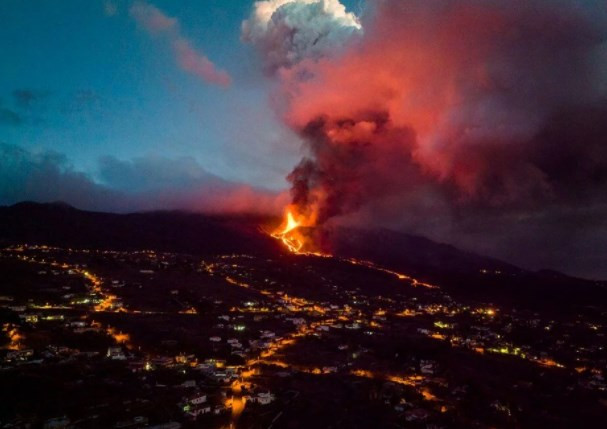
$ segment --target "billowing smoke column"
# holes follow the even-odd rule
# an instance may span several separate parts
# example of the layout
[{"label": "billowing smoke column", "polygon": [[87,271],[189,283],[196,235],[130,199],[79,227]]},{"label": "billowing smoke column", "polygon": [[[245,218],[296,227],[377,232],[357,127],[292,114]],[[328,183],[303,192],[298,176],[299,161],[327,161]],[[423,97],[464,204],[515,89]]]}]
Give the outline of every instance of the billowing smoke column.
[{"label": "billowing smoke column", "polygon": [[[258,2],[245,30],[255,27],[255,17],[265,12],[265,22],[288,23],[291,36],[285,43],[280,31],[257,29],[256,36],[247,38],[258,46],[279,81],[280,107],[284,119],[306,142],[308,154],[289,175],[295,207],[308,223],[321,224],[336,216],[388,208],[397,215],[439,206],[469,216],[483,210],[515,213],[550,206],[572,207],[579,203],[607,205],[607,7],[600,1],[447,1],[385,0],[376,2],[362,23],[336,6],[337,1],[309,1]],[[327,30],[320,32],[319,41],[327,34],[343,35],[349,29],[348,42],[337,52],[334,47],[311,51],[309,42],[300,51],[291,44],[299,34],[309,35],[322,11]],[[328,4],[339,11],[340,19],[327,19]]]},{"label": "billowing smoke column", "polygon": [[398,126],[391,122],[388,112],[380,110],[359,111],[343,116],[320,115],[301,127],[300,133],[307,139],[311,155],[303,159],[287,177],[292,185],[292,203],[297,209],[297,213],[303,217],[304,223],[318,225],[335,216],[354,211],[362,205],[391,190],[401,189],[417,180],[417,172],[413,165],[411,154],[415,143],[415,134],[411,128]]},{"label": "billowing smoke column", "polygon": [[283,67],[291,67],[305,59],[318,59],[343,47],[350,37],[361,32],[361,25],[355,15],[346,11],[345,7],[337,0],[266,0],[255,2],[251,17],[242,23],[242,37],[244,41],[254,44],[262,53],[267,71],[272,72]]}]

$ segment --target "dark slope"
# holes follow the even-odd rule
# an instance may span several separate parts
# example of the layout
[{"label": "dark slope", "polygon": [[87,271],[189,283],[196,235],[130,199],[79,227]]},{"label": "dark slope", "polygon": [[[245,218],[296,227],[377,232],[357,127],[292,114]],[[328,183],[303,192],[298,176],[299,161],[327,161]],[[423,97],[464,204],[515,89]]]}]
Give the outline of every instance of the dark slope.
[{"label": "dark slope", "polygon": [[124,214],[117,214],[81,211],[63,203],[41,204],[25,202],[8,207],[0,207],[0,242],[11,243],[32,243],[90,248],[137,249],[149,249],[201,254],[246,253],[259,255],[274,254],[279,250],[276,242],[259,231],[259,225],[268,219],[250,216],[210,216],[179,212],[155,212]]},{"label": "dark slope", "polygon": [[556,310],[569,311],[580,305],[607,304],[607,282],[578,279],[555,271],[544,270],[536,272],[525,270],[505,262],[463,251],[450,245],[437,243],[426,238],[387,230],[366,230],[336,229],[325,234],[325,239],[331,244],[333,253],[345,257],[351,257],[373,261],[385,267],[404,272],[433,283],[439,284],[455,295],[483,300],[493,300],[504,305],[527,304],[533,307],[549,307]]},{"label": "dark slope", "polygon": [[[271,223],[272,219],[256,216],[215,216],[178,212],[153,212],[126,214],[117,214],[81,211],[63,203],[41,204],[25,202],[8,207],[0,207],[0,245],[15,243],[43,244],[86,248],[129,249],[149,249],[206,255],[236,253],[243,253],[261,256],[275,256],[287,253],[278,241],[271,238],[260,229],[260,225]],[[527,304],[534,308],[549,307],[558,311],[573,311],[576,306],[607,302],[607,288],[604,282],[593,282],[570,277],[553,271],[530,272],[501,261],[462,251],[452,246],[438,243],[425,238],[388,230],[337,229],[324,232],[323,239],[328,243],[332,253],[342,257],[363,259],[440,285],[456,296],[515,305]]]}]

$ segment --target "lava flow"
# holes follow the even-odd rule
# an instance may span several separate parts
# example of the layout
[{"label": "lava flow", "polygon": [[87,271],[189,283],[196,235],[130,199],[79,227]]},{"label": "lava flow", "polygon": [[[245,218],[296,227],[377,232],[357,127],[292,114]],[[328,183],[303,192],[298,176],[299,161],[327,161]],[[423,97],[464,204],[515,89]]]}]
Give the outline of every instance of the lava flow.
[{"label": "lava flow", "polygon": [[272,237],[276,238],[282,241],[285,246],[293,253],[300,253],[304,243],[301,233],[297,230],[302,224],[301,222],[295,219],[291,210],[287,210],[286,220],[283,227],[272,233]]},{"label": "lava flow", "polygon": [[[310,242],[310,238],[303,235],[300,228],[314,226],[314,222],[301,216],[293,216],[293,210],[289,208],[287,211],[285,220],[280,228],[271,233],[271,236],[282,241],[282,242],[292,253],[317,256],[327,258],[336,256],[329,253],[313,250],[316,246]],[[340,260],[355,265],[362,265],[368,268],[396,276],[398,279],[408,281],[414,286],[422,286],[428,288],[436,288],[437,286],[424,282],[418,280],[408,275],[386,268],[377,265],[373,262],[355,258],[346,258],[336,257]]]}]

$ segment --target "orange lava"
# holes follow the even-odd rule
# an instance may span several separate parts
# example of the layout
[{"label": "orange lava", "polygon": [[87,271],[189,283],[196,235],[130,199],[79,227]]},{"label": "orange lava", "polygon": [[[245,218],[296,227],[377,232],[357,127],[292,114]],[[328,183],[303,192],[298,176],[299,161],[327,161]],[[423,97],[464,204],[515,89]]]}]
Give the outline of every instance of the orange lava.
[{"label": "orange lava", "polygon": [[292,210],[290,208],[287,212],[285,221],[282,227],[272,233],[272,237],[276,238],[282,241],[285,246],[293,253],[299,253],[303,247],[304,243],[303,237],[298,229],[302,224],[301,220],[296,220]]}]

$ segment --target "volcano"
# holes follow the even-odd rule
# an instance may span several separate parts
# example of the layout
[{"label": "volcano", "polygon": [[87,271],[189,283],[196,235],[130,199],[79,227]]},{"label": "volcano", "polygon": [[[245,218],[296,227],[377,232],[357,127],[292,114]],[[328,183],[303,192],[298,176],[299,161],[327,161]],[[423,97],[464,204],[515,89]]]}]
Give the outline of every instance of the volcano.
[{"label": "volcano", "polygon": [[[64,203],[43,204],[25,202],[0,208],[0,239],[2,244],[24,243],[127,250],[148,249],[204,255],[231,254],[248,254],[264,257],[286,256],[299,252],[306,238],[314,235],[313,229],[299,226],[293,217],[273,236],[267,232],[280,223],[279,219],[256,215],[208,215],[176,211],[163,211],[122,214],[82,211]],[[564,304],[585,304],[607,299],[607,287],[605,282],[579,279],[554,271],[530,271],[496,259],[461,250],[448,244],[438,243],[424,237],[383,229],[332,228],[323,231],[321,238],[325,252],[310,252],[309,256],[333,256],[337,258],[363,260],[387,269],[405,273],[431,283],[436,283],[461,297],[498,301],[502,303],[558,308]],[[567,312],[574,307],[567,306]]]},{"label": "volcano", "polygon": [[[449,427],[468,427],[473,420],[481,427],[511,423],[513,412],[522,427],[589,425],[605,419],[601,402],[604,352],[595,337],[605,335],[603,323],[607,290],[604,283],[572,278],[556,272],[534,272],[424,238],[384,229],[325,228],[321,231],[302,225],[292,216],[283,226],[277,218],[253,216],[212,216],[178,211],[120,214],[81,211],[64,203],[40,204],[27,202],[0,208],[0,320],[3,326],[0,347],[0,399],[5,405],[0,412],[0,423],[55,424],[58,415],[92,428],[174,423],[167,427],[266,427],[305,428],[322,421],[329,427],[389,427],[418,418]],[[320,238],[326,252],[308,252],[298,236]],[[60,401],[45,400],[53,390],[62,392]],[[537,403],[528,399],[549,394],[551,401]],[[137,404],[133,410],[124,410],[124,404]]]}]

